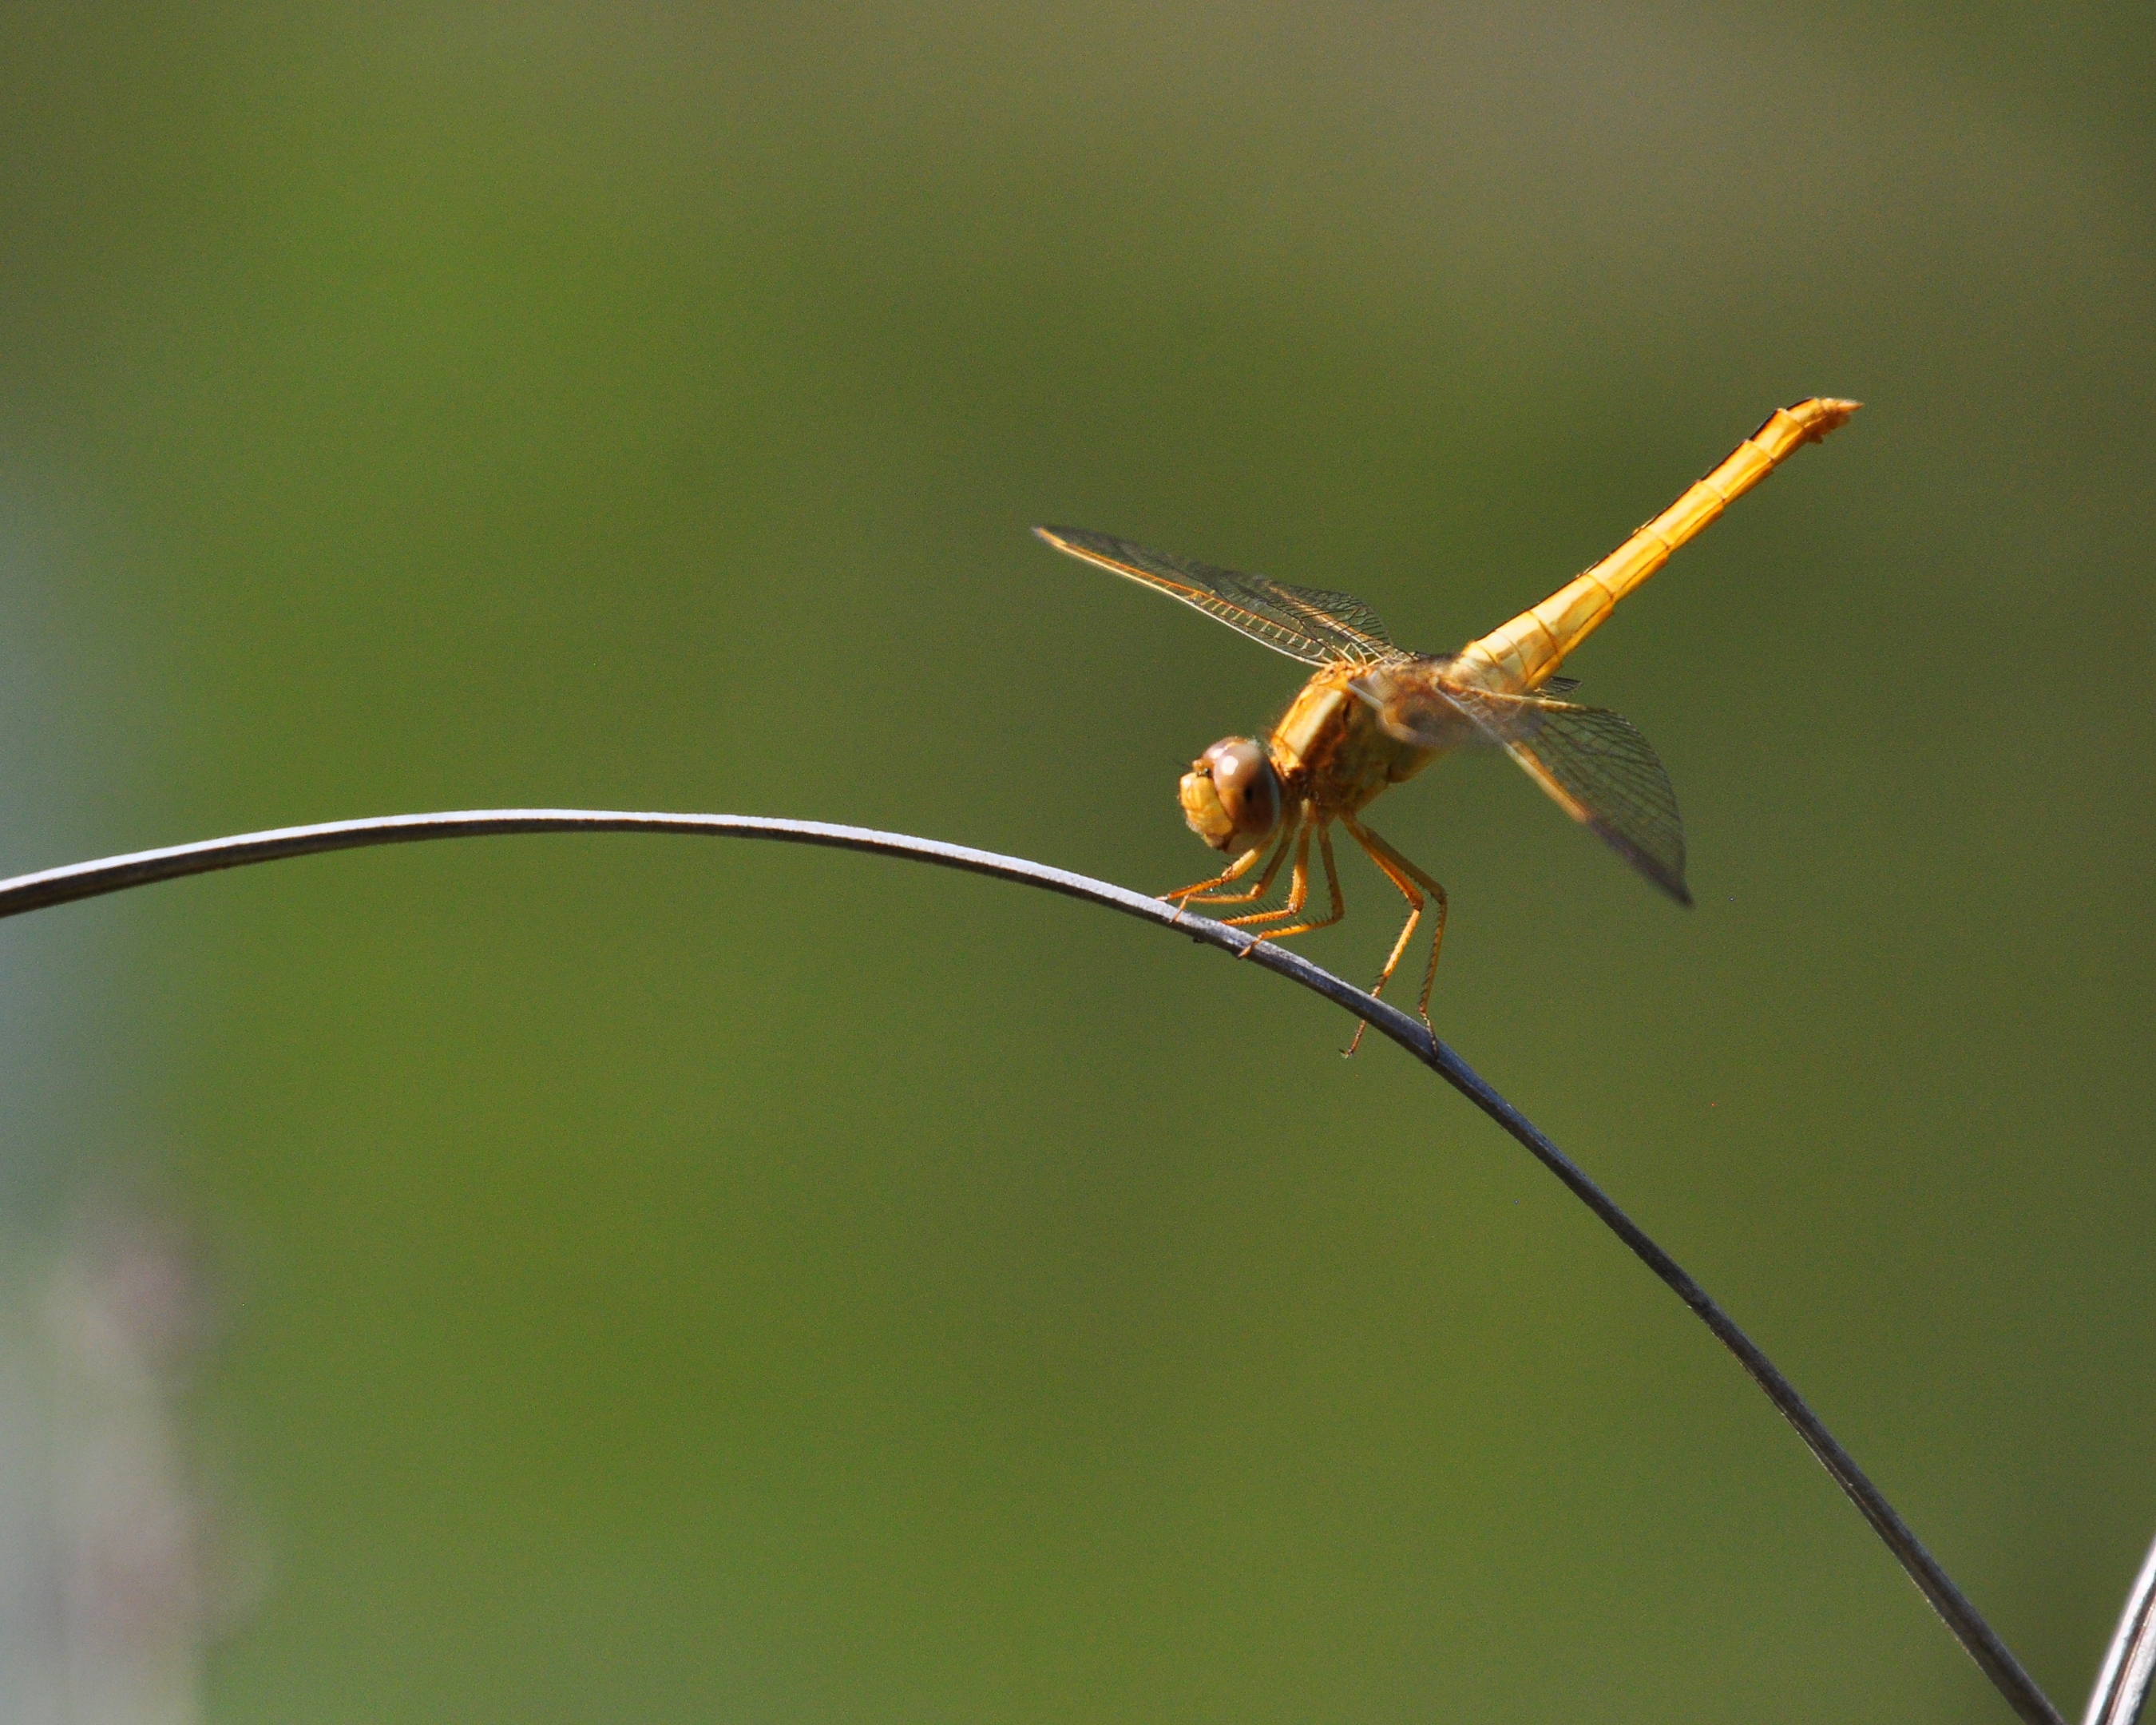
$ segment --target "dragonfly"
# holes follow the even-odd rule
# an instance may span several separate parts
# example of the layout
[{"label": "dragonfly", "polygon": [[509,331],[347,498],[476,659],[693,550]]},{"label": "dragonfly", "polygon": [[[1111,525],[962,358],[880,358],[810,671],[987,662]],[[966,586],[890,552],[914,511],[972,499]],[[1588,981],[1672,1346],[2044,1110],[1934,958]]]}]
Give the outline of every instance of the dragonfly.
[{"label": "dragonfly", "polygon": [[[1502,748],[1567,813],[1673,901],[1690,906],[1682,821],[1666,769],[1643,736],[1618,713],[1563,700],[1578,685],[1556,674],[1568,655],[1675,552],[1799,449],[1840,428],[1861,403],[1817,397],[1776,411],[1732,454],[1611,553],[1541,602],[1450,655],[1402,649],[1370,607],[1345,593],[1301,588],[1186,559],[1087,529],[1040,526],[1033,531],[1052,547],[1170,595],[1313,670],[1264,737],[1227,737],[1204,751],[1180,781],[1178,798],[1187,825],[1211,848],[1233,859],[1221,872],[1162,896],[1179,909],[1264,903],[1285,865],[1291,871],[1283,904],[1225,919],[1268,942],[1337,924],[1346,914],[1331,835],[1337,822],[1405,899],[1409,914],[1371,993],[1382,994],[1429,911],[1434,927],[1417,1009],[1426,1027],[1449,906],[1444,887],[1359,818],[1373,799],[1450,752],[1479,745]],[[1313,841],[1322,868],[1330,909],[1319,916],[1310,906]]]}]

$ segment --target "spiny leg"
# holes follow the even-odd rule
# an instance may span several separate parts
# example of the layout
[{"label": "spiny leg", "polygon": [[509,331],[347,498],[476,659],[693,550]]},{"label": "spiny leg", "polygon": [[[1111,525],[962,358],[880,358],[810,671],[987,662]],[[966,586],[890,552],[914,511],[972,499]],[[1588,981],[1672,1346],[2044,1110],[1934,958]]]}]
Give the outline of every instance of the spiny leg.
[{"label": "spiny leg", "polygon": [[[1409,916],[1371,992],[1373,998],[1378,998],[1410,941],[1419,920],[1425,902],[1421,894],[1409,880],[1398,872],[1371,845],[1369,834],[1350,820],[1348,829],[1389,881],[1403,892],[1409,905]],[[1353,1056],[1368,1027],[1367,1020],[1359,1022],[1342,1058]]]},{"label": "spiny leg", "polygon": [[1308,896],[1308,856],[1311,833],[1308,824],[1301,825],[1296,839],[1295,863],[1291,875],[1290,892],[1283,906],[1267,911],[1255,912],[1225,920],[1229,927],[1240,927],[1298,916]]},{"label": "spiny leg", "polygon": [[[1162,899],[1180,904],[1194,899],[1214,900],[1211,889],[1233,883],[1245,875],[1265,854],[1266,846],[1261,843],[1240,855],[1225,870],[1205,880],[1158,895]],[[1265,890],[1286,849],[1285,843],[1274,852],[1272,862],[1261,879],[1258,892]],[[1229,896],[1238,901],[1248,895]]]},{"label": "spiny leg", "polygon": [[1364,827],[1360,835],[1374,853],[1382,852],[1385,859],[1428,891],[1435,903],[1435,923],[1424,979],[1419,996],[1418,1012],[1427,1027],[1435,1029],[1429,1019],[1428,1006],[1434,986],[1449,909],[1449,899],[1444,887],[1374,832]]},{"label": "spiny leg", "polygon": [[[1266,941],[1283,939],[1337,923],[1345,916],[1345,907],[1329,834],[1329,819],[1315,822],[1331,904],[1330,913],[1325,916],[1281,929],[1265,931],[1252,946],[1239,956],[1247,957],[1255,944]],[[1298,857],[1298,875],[1303,875],[1301,856]],[[1238,923],[1245,923],[1257,919],[1248,917],[1236,919]],[[1300,910],[1300,901],[1292,901],[1291,909]],[[1298,884],[1306,887],[1306,877]]]},{"label": "spiny leg", "polygon": [[[1435,902],[1435,925],[1424,981],[1418,1002],[1418,1012],[1427,1028],[1433,1029],[1428,1010],[1450,905],[1444,888],[1372,830],[1348,818],[1343,818],[1349,830],[1377,865],[1401,891],[1411,907],[1407,921],[1371,993],[1378,997],[1410,942],[1424,907],[1424,899],[1416,886],[1426,889]],[[1347,1054],[1352,1055],[1358,1045],[1367,1024],[1359,1024]]]},{"label": "spiny leg", "polygon": [[1252,847],[1219,876],[1159,896],[1178,906],[1178,916],[1192,903],[1240,903],[1260,899],[1269,891],[1296,835],[1294,821],[1291,820],[1255,887],[1240,894],[1215,894],[1210,889],[1234,882],[1250,871],[1265,849],[1263,844]]}]

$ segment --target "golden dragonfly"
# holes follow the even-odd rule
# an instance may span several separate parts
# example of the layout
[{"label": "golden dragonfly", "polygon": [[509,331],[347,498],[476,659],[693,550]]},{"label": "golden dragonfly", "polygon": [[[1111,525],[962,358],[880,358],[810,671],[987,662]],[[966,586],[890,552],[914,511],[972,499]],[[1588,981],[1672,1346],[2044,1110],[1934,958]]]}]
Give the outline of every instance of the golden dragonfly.
[{"label": "golden dragonfly", "polygon": [[[1426,1025],[1448,906],[1444,887],[1358,818],[1370,801],[1449,752],[1480,742],[1502,747],[1562,807],[1673,900],[1690,905],[1681,820],[1666,770],[1640,732],[1614,712],[1561,700],[1578,685],[1555,674],[1569,654],[1678,549],[1796,450],[1842,426],[1861,403],[1820,397],[1776,411],[1729,456],[1605,558],[1527,611],[1450,655],[1424,655],[1399,649],[1371,608],[1347,593],[1303,588],[1206,565],[1087,530],[1037,526],[1034,533],[1055,548],[1168,593],[1316,670],[1263,740],[1231,736],[1208,747],[1179,783],[1185,822],[1211,847],[1235,859],[1224,871],[1163,896],[1180,907],[1262,903],[1291,854],[1290,886],[1282,906],[1227,919],[1276,941],[1335,924],[1346,915],[1330,834],[1337,820],[1407,900],[1409,916],[1371,993],[1382,993],[1433,901],[1435,922],[1418,1009]],[[1312,839],[1323,866],[1330,911],[1307,916]],[[1264,862],[1254,886],[1231,889]]]}]

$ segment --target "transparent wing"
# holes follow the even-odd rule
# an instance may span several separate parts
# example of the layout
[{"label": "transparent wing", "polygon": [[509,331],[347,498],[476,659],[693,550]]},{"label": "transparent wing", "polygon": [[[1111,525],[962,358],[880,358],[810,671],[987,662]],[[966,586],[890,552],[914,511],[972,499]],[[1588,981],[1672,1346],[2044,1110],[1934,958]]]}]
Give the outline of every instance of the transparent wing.
[{"label": "transparent wing", "polygon": [[1343,593],[1298,588],[1176,557],[1104,534],[1069,527],[1035,526],[1036,536],[1059,550],[1168,593],[1286,655],[1311,665],[1387,663],[1406,656],[1393,644],[1383,623],[1362,602]]},{"label": "transparent wing", "polygon": [[1536,696],[1503,695],[1450,682],[1433,670],[1417,675],[1417,669],[1389,678],[1379,708],[1381,721],[1394,735],[1433,747],[1456,747],[1461,738],[1463,715],[1482,736],[1499,744],[1573,818],[1592,829],[1645,877],[1682,904],[1692,903],[1684,880],[1686,854],[1681,816],[1666,773],[1645,738],[1617,713]]}]

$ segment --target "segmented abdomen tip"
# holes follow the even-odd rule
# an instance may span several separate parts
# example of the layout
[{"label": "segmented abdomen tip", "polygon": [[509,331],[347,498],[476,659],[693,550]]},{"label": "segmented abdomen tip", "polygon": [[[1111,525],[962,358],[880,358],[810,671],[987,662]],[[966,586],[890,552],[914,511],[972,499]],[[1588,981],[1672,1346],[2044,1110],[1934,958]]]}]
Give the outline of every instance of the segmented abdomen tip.
[{"label": "segmented abdomen tip", "polygon": [[1816,398],[1794,405],[1788,412],[1804,425],[1805,441],[1817,442],[1845,424],[1864,403],[1850,398]]}]

